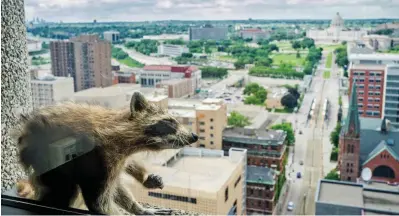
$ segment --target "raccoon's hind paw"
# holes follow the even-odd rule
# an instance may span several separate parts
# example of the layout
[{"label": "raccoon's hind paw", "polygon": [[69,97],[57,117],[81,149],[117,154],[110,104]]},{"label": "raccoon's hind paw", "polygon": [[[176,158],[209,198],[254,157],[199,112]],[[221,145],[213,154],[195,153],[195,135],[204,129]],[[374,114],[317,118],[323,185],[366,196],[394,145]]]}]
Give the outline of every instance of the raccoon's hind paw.
[{"label": "raccoon's hind paw", "polygon": [[162,177],[154,174],[149,174],[145,182],[143,184],[146,188],[153,189],[154,189],[158,188],[163,189],[164,185],[163,182]]},{"label": "raccoon's hind paw", "polygon": [[144,210],[141,215],[170,215],[172,214],[172,210],[168,209],[144,209]]}]

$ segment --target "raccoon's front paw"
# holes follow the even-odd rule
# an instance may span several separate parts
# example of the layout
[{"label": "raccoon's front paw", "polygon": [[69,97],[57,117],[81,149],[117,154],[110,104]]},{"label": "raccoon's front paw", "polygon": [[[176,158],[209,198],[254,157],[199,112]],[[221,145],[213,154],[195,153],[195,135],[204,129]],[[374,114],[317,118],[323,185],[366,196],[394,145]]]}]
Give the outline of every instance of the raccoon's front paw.
[{"label": "raccoon's front paw", "polygon": [[143,184],[146,188],[153,189],[154,189],[158,188],[163,189],[164,186],[163,183],[162,177],[159,176],[154,174],[149,174],[145,182]]},{"label": "raccoon's front paw", "polygon": [[171,215],[172,211],[173,210],[167,209],[144,209],[142,213],[142,215]]}]

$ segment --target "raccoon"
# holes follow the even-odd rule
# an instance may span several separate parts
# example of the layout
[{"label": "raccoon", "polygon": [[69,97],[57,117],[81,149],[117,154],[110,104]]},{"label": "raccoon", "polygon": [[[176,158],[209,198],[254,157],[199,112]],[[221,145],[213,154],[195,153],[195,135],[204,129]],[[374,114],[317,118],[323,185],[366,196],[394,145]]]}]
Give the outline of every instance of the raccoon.
[{"label": "raccoon", "polygon": [[[162,178],[154,174],[148,174],[146,170],[139,162],[134,160],[134,153],[146,151],[160,151],[164,149],[178,149],[196,142],[199,138],[196,134],[188,132],[178,121],[165,110],[148,102],[141,93],[135,92],[131,98],[130,109],[114,110],[95,105],[83,104],[68,102],[43,108],[33,112],[27,116],[23,116],[18,136],[19,157],[21,165],[29,172],[30,180],[36,199],[42,201],[44,205],[48,205],[61,208],[69,207],[74,201],[78,195],[79,189],[88,209],[95,214],[120,214],[119,209],[123,209],[132,214],[139,215],[170,214],[170,210],[160,209],[147,209],[142,207],[134,198],[133,194],[121,182],[121,174],[126,174],[134,178],[144,186],[149,189],[163,188]],[[66,136],[71,137],[84,137],[85,143],[94,143],[89,151],[79,156],[46,172],[42,165],[47,163],[51,153],[46,153],[47,146]]]}]

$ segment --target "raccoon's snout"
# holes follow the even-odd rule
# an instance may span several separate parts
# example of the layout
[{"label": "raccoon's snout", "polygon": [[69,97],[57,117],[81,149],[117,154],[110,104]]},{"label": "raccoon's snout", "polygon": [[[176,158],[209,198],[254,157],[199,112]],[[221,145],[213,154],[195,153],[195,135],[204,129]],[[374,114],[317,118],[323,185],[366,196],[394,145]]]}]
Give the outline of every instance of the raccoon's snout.
[{"label": "raccoon's snout", "polygon": [[193,134],[192,132],[190,141],[189,145],[190,144],[194,143],[198,141],[198,134],[197,136],[194,132]]}]

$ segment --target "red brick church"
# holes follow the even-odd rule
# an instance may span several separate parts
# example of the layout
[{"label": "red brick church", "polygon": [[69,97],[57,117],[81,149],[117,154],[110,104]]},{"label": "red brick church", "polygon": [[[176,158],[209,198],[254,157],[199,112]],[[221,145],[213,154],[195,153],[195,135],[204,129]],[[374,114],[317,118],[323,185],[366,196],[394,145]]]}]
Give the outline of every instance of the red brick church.
[{"label": "red brick church", "polygon": [[375,118],[360,118],[358,111],[358,103],[356,87],[354,83],[351,90],[350,99],[349,110],[340,134],[338,164],[341,180],[356,182],[360,176],[363,169],[367,167],[371,169],[372,173],[372,180],[382,181],[392,183],[399,183],[399,129],[393,127],[385,118],[381,119]]}]

